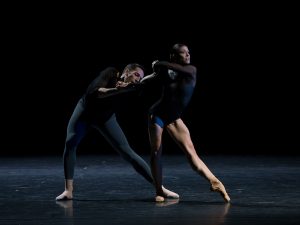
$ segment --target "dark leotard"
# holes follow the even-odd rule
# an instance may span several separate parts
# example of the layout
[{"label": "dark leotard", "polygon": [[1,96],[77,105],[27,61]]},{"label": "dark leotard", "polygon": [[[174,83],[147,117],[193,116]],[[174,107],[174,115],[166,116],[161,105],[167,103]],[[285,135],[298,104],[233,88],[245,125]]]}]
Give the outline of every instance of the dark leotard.
[{"label": "dark leotard", "polygon": [[196,83],[196,75],[197,71],[195,66],[189,65],[183,65],[162,61],[155,63],[155,68],[158,72],[157,79],[159,79],[163,87],[163,92],[160,99],[150,108],[150,115],[153,115],[154,122],[155,122],[162,127],[165,125],[169,124],[179,118],[191,99]]}]

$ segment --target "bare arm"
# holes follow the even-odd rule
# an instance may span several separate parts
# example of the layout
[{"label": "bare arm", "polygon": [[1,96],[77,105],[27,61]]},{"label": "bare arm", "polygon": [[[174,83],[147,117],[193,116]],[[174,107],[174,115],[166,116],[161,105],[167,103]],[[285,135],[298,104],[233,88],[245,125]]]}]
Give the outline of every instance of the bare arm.
[{"label": "bare arm", "polygon": [[100,94],[107,94],[111,92],[114,92],[118,90],[117,88],[104,88],[102,87],[97,90],[99,93]]},{"label": "bare arm", "polygon": [[142,83],[146,83],[150,81],[151,81],[157,77],[157,73],[154,72],[154,73],[148,75],[143,78],[140,82]]},{"label": "bare arm", "polygon": [[114,96],[120,96],[120,95],[132,92],[139,90],[139,84],[129,84],[129,83],[125,85],[123,84],[114,88],[99,88],[96,92],[96,97],[101,99],[104,98]]},{"label": "bare arm", "polygon": [[154,71],[159,70],[159,69],[164,67],[165,68],[170,69],[174,71],[189,74],[196,74],[197,69],[196,68],[195,66],[191,65],[181,65],[176,63],[172,63],[165,61],[156,61],[154,65],[153,64]]},{"label": "bare arm", "polygon": [[105,94],[112,93],[116,91],[129,85],[131,83],[127,83],[122,81],[118,81],[115,88],[106,88],[102,87],[98,88],[99,95],[100,94]]}]

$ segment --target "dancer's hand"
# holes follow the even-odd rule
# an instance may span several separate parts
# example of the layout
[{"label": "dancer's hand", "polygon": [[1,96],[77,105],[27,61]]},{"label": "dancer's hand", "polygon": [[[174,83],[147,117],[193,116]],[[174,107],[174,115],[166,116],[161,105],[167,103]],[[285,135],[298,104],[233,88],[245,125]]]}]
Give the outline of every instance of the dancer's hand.
[{"label": "dancer's hand", "polygon": [[118,81],[116,85],[116,88],[120,89],[121,88],[127,87],[130,83],[125,82],[121,81]]}]

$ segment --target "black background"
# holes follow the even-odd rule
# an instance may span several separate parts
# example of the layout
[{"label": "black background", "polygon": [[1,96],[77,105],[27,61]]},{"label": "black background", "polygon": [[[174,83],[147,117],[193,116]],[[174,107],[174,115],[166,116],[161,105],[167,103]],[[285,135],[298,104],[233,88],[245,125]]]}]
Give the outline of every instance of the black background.
[{"label": "black background", "polygon": [[[193,141],[199,154],[299,154],[299,91],[297,65],[297,31],[292,7],[287,9],[280,6],[241,6],[219,5],[207,6],[184,4],[163,7],[157,3],[139,5],[111,2],[101,6],[63,5],[7,6],[2,21],[2,77],[2,128],[1,155],[11,155],[16,156],[50,154],[62,155],[67,124],[77,101],[93,77],[93,69],[115,66],[121,70],[127,63],[137,62],[145,66],[147,73],[151,73],[151,62],[157,59],[168,59],[168,51],[173,44],[179,42],[187,44],[190,48],[192,64],[198,67],[198,78],[196,90],[189,106],[182,117],[190,130]],[[136,152],[149,154],[149,147],[146,125],[146,111],[139,100],[133,100],[118,118]],[[108,153],[113,152],[103,138],[92,132],[83,141],[79,149],[80,153]],[[169,153],[181,152],[165,134],[164,152]],[[151,102],[155,95],[150,94],[143,102]]]}]

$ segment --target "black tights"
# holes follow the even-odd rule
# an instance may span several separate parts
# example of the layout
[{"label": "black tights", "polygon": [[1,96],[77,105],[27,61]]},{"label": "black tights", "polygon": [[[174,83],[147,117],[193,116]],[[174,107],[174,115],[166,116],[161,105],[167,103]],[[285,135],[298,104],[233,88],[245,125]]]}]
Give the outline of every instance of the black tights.
[{"label": "black tights", "polygon": [[65,179],[73,179],[74,174],[74,170],[76,159],[76,151],[79,144],[82,139],[86,134],[89,128],[93,127],[100,132],[111,145],[120,155],[124,159],[132,165],[134,169],[148,181],[152,184],[153,180],[150,169],[147,163],[137,154],[134,151],[130,146],[121,128],[118,123],[114,114],[104,123],[100,125],[90,125],[80,119],[81,116],[84,110],[81,100],[77,105],[69,122],[67,130],[67,135],[63,157],[64,165],[64,169]]}]

